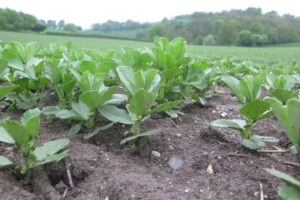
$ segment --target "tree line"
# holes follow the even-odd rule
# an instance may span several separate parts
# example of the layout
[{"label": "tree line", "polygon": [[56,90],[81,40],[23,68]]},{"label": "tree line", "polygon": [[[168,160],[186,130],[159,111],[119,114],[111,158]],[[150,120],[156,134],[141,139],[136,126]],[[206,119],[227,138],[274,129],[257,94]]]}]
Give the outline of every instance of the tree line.
[{"label": "tree line", "polygon": [[21,12],[18,12],[9,8],[3,9],[0,8],[0,30],[17,31],[36,31],[38,32],[42,31],[47,28],[43,24],[39,22],[37,18],[32,15]]},{"label": "tree line", "polygon": [[9,8],[3,9],[0,8],[0,30],[15,31],[33,31],[40,32],[46,30],[44,29],[61,30],[72,32],[80,31],[83,29],[79,26],[74,25],[76,24],[70,23],[65,23],[65,21],[61,19],[58,23],[54,20],[38,20],[35,16],[21,12],[18,12]]},{"label": "tree line", "polygon": [[275,11],[273,11],[263,14],[261,8],[252,8],[252,7],[245,10],[234,10],[215,13],[196,12],[190,15],[185,15],[177,16],[173,19],[169,20],[165,18],[160,23],[156,23],[148,29],[146,34],[149,40],[155,35],[167,37],[170,41],[174,38],[179,36],[185,38],[190,43],[200,45],[229,45],[252,46],[261,46],[266,44],[270,44],[294,42],[300,42],[300,18],[289,14],[281,16]]}]

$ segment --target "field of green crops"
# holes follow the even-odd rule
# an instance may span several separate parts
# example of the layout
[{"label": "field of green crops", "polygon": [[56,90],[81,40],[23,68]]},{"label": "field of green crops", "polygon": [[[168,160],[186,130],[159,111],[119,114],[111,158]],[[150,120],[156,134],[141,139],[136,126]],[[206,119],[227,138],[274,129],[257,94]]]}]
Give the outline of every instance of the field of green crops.
[{"label": "field of green crops", "polygon": [[[187,46],[187,52],[196,55],[210,57],[219,57],[228,56],[235,57],[243,59],[252,60],[259,62],[268,63],[286,63],[291,64],[300,62],[300,57],[299,55],[300,49],[299,45],[291,46],[285,46],[265,47],[261,48],[233,47],[211,46]],[[21,33],[0,31],[0,40],[7,41],[5,42],[11,41],[26,42],[37,41],[40,45],[45,46],[49,45],[50,43],[54,43],[63,44],[67,42],[71,42],[73,48],[83,48],[104,50],[111,49],[115,50],[120,51],[122,46],[123,47],[142,48],[147,47],[151,48],[154,45],[151,43],[145,42],[117,40],[111,39],[89,38],[74,37],[45,35],[32,33]]]},{"label": "field of green crops", "polygon": [[[131,127],[130,132],[119,141],[122,146],[129,145],[133,152],[140,153],[146,146],[151,144],[151,138],[167,130],[163,127],[155,129],[144,130],[141,124],[154,115],[167,116],[174,120],[183,115],[184,102],[190,101],[204,107],[209,100],[224,95],[219,86],[228,88],[240,105],[238,119],[227,119],[221,118],[210,122],[210,126],[232,129],[240,133],[240,146],[253,152],[259,151],[269,144],[280,144],[280,138],[253,134],[253,128],[263,120],[271,117],[276,118],[283,129],[291,145],[279,148],[275,151],[282,151],[284,147],[288,153],[297,154],[300,148],[300,74],[299,47],[256,48],[187,46],[185,39],[177,38],[172,41],[162,38],[155,38],[154,43],[147,43],[102,39],[66,37],[0,32],[0,37],[3,41],[0,45],[0,101],[5,104],[3,112],[7,114],[0,122],[0,141],[15,147],[23,161],[0,155],[0,168],[10,168],[26,184],[30,184],[34,171],[37,167],[48,163],[60,161],[72,153],[68,149],[69,139],[59,139],[39,145],[39,130],[41,119],[45,119],[50,127],[53,121],[58,119],[71,126],[69,130],[70,135],[81,134],[83,140],[89,140],[101,132],[119,124]],[[283,180],[289,184],[280,186],[278,195],[285,199],[292,197],[300,198],[299,188],[300,183],[287,174],[268,168],[270,174]],[[10,113],[17,109],[22,112],[21,122],[9,119]],[[40,102],[53,93],[57,100],[48,105],[41,106]],[[104,119],[109,123],[99,125],[100,118]],[[72,47],[63,44],[69,41],[72,43]],[[260,95],[263,91],[266,94],[264,98]],[[21,42],[9,42],[13,40]],[[25,43],[34,40],[35,42]]]}]

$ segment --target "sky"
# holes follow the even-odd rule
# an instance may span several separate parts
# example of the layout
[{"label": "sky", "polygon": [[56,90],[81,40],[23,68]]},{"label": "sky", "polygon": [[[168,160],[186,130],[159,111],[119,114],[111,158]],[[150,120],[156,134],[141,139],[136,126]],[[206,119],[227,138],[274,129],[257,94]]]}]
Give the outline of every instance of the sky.
[{"label": "sky", "polygon": [[264,13],[273,10],[277,11],[280,15],[288,13],[300,17],[300,1],[296,0],[211,0],[143,0],[83,0],[0,0],[0,8],[8,8],[34,15],[39,19],[49,20],[49,19],[58,21],[62,19],[67,23],[74,23],[77,25],[81,26],[85,29],[90,28],[91,24],[96,23],[102,23],[108,20],[113,20],[123,22],[129,19],[141,22],[150,22],[161,21],[165,16],[169,19],[175,16],[185,14],[191,14],[196,11],[215,12],[219,12],[224,10],[237,9],[245,9],[249,7],[260,7]]}]

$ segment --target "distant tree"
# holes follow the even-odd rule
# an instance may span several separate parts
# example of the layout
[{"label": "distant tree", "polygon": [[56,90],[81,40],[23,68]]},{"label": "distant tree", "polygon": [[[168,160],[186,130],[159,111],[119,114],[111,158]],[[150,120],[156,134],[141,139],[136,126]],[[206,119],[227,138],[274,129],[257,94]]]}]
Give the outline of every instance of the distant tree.
[{"label": "distant tree", "polygon": [[247,31],[243,30],[245,31],[241,31],[239,35],[239,45],[244,46],[252,46],[253,44],[253,40],[251,32],[246,30]]},{"label": "distant tree", "polygon": [[203,45],[212,46],[216,44],[214,37],[212,34],[211,34],[207,35],[207,36],[203,38]]},{"label": "distant tree", "polygon": [[165,36],[166,34],[166,32],[164,26],[161,24],[157,24],[155,25],[154,25],[148,29],[147,34],[149,39],[152,40],[153,40],[154,36]]},{"label": "distant tree", "polygon": [[252,37],[253,42],[254,46],[262,46],[262,45],[267,43],[268,42],[268,38],[267,35],[263,34],[253,34]]},{"label": "distant tree", "polygon": [[246,9],[246,13],[249,15],[256,16],[261,16],[262,15],[262,11],[261,8],[250,7]]},{"label": "distant tree", "polygon": [[217,44],[220,45],[235,45],[238,40],[238,33],[234,25],[229,23],[223,23],[220,28],[217,35]]},{"label": "distant tree", "polygon": [[65,23],[63,30],[65,31],[72,32],[76,32],[76,25],[72,23],[67,23],[66,25]]},{"label": "distant tree", "polygon": [[36,32],[40,32],[44,31],[47,27],[46,25],[39,22],[37,23],[33,26],[31,30]]},{"label": "distant tree", "polygon": [[198,35],[196,39],[194,40],[193,40],[192,44],[197,45],[202,45],[203,43],[203,36],[202,35]]},{"label": "distant tree", "polygon": [[146,31],[140,31],[136,33],[136,38],[140,40],[146,39],[147,34]]},{"label": "distant tree", "polygon": [[254,34],[265,34],[266,30],[265,32],[265,26],[263,24],[259,23],[255,22],[257,23],[253,23],[250,25],[250,29],[249,30]]},{"label": "distant tree", "polygon": [[76,26],[76,30],[78,31],[82,31],[82,27],[80,26]]},{"label": "distant tree", "polygon": [[65,22],[64,20],[60,20],[57,25],[59,30],[62,30],[64,28]]},{"label": "distant tree", "polygon": [[92,24],[91,30],[96,31],[100,31],[101,29],[101,24],[99,23],[94,23],[96,24]]},{"label": "distant tree", "polygon": [[48,20],[47,23],[47,28],[50,29],[56,29],[57,25],[56,26],[56,21],[54,20]]},{"label": "distant tree", "polygon": [[277,17],[280,15],[275,11],[271,11],[269,12],[268,12],[264,15],[272,17]]}]

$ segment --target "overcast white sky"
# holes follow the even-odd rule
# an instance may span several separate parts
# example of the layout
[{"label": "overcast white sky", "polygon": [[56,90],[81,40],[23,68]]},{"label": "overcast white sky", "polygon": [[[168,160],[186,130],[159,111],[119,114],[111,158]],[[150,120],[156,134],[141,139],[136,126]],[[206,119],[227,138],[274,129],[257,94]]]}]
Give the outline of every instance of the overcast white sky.
[{"label": "overcast white sky", "polygon": [[0,0],[0,8],[9,8],[31,14],[37,17],[37,18],[46,20],[51,19],[58,21],[63,19],[68,23],[74,23],[83,27],[84,28],[89,28],[91,24],[99,22],[102,23],[109,19],[119,21],[125,21],[129,19],[142,22],[152,22],[162,20],[164,17],[171,18],[177,15],[186,14],[190,14],[196,11],[214,12],[218,11],[234,9],[245,9],[248,7],[261,7],[264,13],[275,9],[281,15],[287,13],[300,16],[300,0],[214,0],[132,0],[107,0],[103,1],[99,0]]}]

